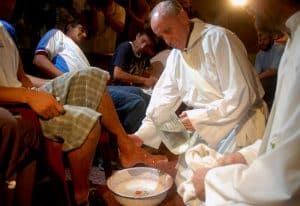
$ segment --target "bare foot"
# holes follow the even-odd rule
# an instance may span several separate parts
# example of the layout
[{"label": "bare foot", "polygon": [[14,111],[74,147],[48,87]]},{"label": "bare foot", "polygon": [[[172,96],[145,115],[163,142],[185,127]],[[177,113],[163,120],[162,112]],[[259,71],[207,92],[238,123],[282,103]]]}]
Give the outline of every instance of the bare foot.
[{"label": "bare foot", "polygon": [[132,134],[127,136],[134,142],[136,146],[141,147],[143,145],[143,141],[136,135]]},{"label": "bare foot", "polygon": [[122,166],[126,168],[135,166],[137,164],[144,164],[148,166],[155,167],[159,166],[162,163],[168,162],[168,160],[166,156],[162,155],[153,155],[142,149],[143,148],[138,147],[134,146],[136,147],[133,147],[129,154],[129,152],[124,153],[120,152],[119,156]]}]

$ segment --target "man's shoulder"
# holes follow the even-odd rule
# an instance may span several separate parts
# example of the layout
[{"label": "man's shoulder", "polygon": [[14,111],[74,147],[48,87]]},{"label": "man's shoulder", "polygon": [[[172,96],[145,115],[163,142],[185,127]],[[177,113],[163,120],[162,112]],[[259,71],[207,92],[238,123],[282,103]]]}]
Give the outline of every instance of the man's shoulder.
[{"label": "man's shoulder", "polygon": [[116,54],[121,53],[125,53],[132,52],[132,48],[130,42],[128,41],[124,41],[126,42],[122,42],[121,45],[120,43],[115,52]]},{"label": "man's shoulder", "polygon": [[118,47],[116,48],[131,48],[131,46],[129,41],[125,41],[125,42],[120,43]]},{"label": "man's shoulder", "polygon": [[208,36],[222,36],[222,35],[224,36],[228,34],[228,33],[233,34],[233,32],[221,26],[208,23],[206,23],[204,22],[203,26],[205,31],[205,35]]},{"label": "man's shoulder", "polygon": [[3,25],[4,28],[8,33],[13,40],[16,40],[16,33],[15,29],[12,24],[11,24],[8,22],[4,20],[1,20],[0,18],[0,25]]},{"label": "man's shoulder", "polygon": [[274,43],[272,47],[272,49],[273,49],[279,52],[283,52],[283,51],[285,47],[286,46],[280,43]]}]

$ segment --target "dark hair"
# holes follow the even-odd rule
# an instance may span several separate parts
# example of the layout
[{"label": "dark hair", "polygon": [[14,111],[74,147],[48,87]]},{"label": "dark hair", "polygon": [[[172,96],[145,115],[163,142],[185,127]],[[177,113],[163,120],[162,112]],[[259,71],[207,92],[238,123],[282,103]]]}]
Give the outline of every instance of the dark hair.
[{"label": "dark hair", "polygon": [[151,26],[148,26],[138,31],[138,34],[143,35],[147,35],[153,43],[153,45],[156,41],[156,37],[151,28],[149,27]]},{"label": "dark hair", "polygon": [[80,24],[81,24],[80,20],[76,19],[71,20],[73,21],[67,23],[64,28],[63,31],[65,34],[69,31],[70,27],[73,28]]}]

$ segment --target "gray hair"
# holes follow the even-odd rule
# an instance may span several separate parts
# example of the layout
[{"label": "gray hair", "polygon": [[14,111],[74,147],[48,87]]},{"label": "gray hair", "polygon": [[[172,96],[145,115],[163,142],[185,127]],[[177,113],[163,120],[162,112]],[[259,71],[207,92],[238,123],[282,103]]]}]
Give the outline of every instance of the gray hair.
[{"label": "gray hair", "polygon": [[152,10],[150,14],[150,19],[152,18],[154,14],[158,12],[161,16],[170,16],[177,15],[183,8],[180,3],[176,0],[164,0],[166,1],[162,1],[155,6]]}]

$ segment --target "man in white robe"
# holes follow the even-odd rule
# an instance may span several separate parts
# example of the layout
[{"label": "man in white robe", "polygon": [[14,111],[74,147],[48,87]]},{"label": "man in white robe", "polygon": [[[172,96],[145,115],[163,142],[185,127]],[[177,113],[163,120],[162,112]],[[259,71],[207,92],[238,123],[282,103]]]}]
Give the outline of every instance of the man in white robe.
[{"label": "man in white robe", "polygon": [[266,130],[262,141],[258,141],[254,144],[239,151],[218,160],[219,164],[224,166],[211,169],[205,168],[199,168],[193,178],[193,181],[198,197],[206,200],[205,205],[288,205],[300,205],[300,151],[299,147],[300,143],[300,131],[299,127],[300,117],[300,86],[299,82],[300,74],[300,4],[299,0],[252,0],[248,6],[250,12],[255,16],[257,28],[260,30],[267,30],[272,31],[280,29],[288,34],[289,38],[279,66],[277,88],[275,95],[275,99]]},{"label": "man in white robe", "polygon": [[[253,143],[257,139],[262,137],[264,131],[265,121],[264,104],[262,97],[264,93],[253,67],[249,61],[245,47],[235,34],[223,28],[207,24],[198,19],[189,19],[186,13],[177,1],[164,1],[156,5],[151,14],[151,27],[156,35],[162,37],[168,45],[174,48],[168,57],[165,69],[155,87],[146,113],[146,117],[136,134],[146,145],[158,148],[162,140],[157,132],[153,122],[159,116],[168,116],[178,108],[182,102],[192,109],[183,111],[179,116],[181,121],[188,130],[194,131],[212,148],[222,152],[234,150]],[[183,160],[179,162],[176,180],[177,187],[185,181],[191,178],[190,173]],[[227,141],[227,137],[232,137],[233,142]]]},{"label": "man in white robe", "polygon": [[[264,93],[253,67],[247,57],[246,51],[241,41],[231,32],[223,28],[207,24],[198,19],[189,20],[187,15],[178,2],[175,1],[179,6],[177,13],[164,16],[160,10],[160,5],[169,4],[174,4],[174,1],[164,1],[157,5],[152,12],[151,25],[154,32],[165,40],[168,45],[174,48],[171,52],[167,60],[166,67],[155,87],[152,95],[150,104],[147,110],[147,115],[136,134],[145,144],[158,149],[162,139],[156,134],[156,130],[152,121],[151,117],[155,119],[158,115],[168,115],[172,112],[176,111],[182,102],[193,109],[184,111],[180,116],[182,122],[187,129],[197,132],[211,147],[216,148],[219,142],[231,132],[236,129],[238,143],[237,147],[242,147],[254,141],[261,136],[264,129],[263,122],[264,115],[262,111],[263,105],[262,97]],[[161,31],[168,26],[181,31],[181,33],[177,32],[173,32],[175,37],[169,37]],[[167,21],[171,23],[163,23]]]}]

